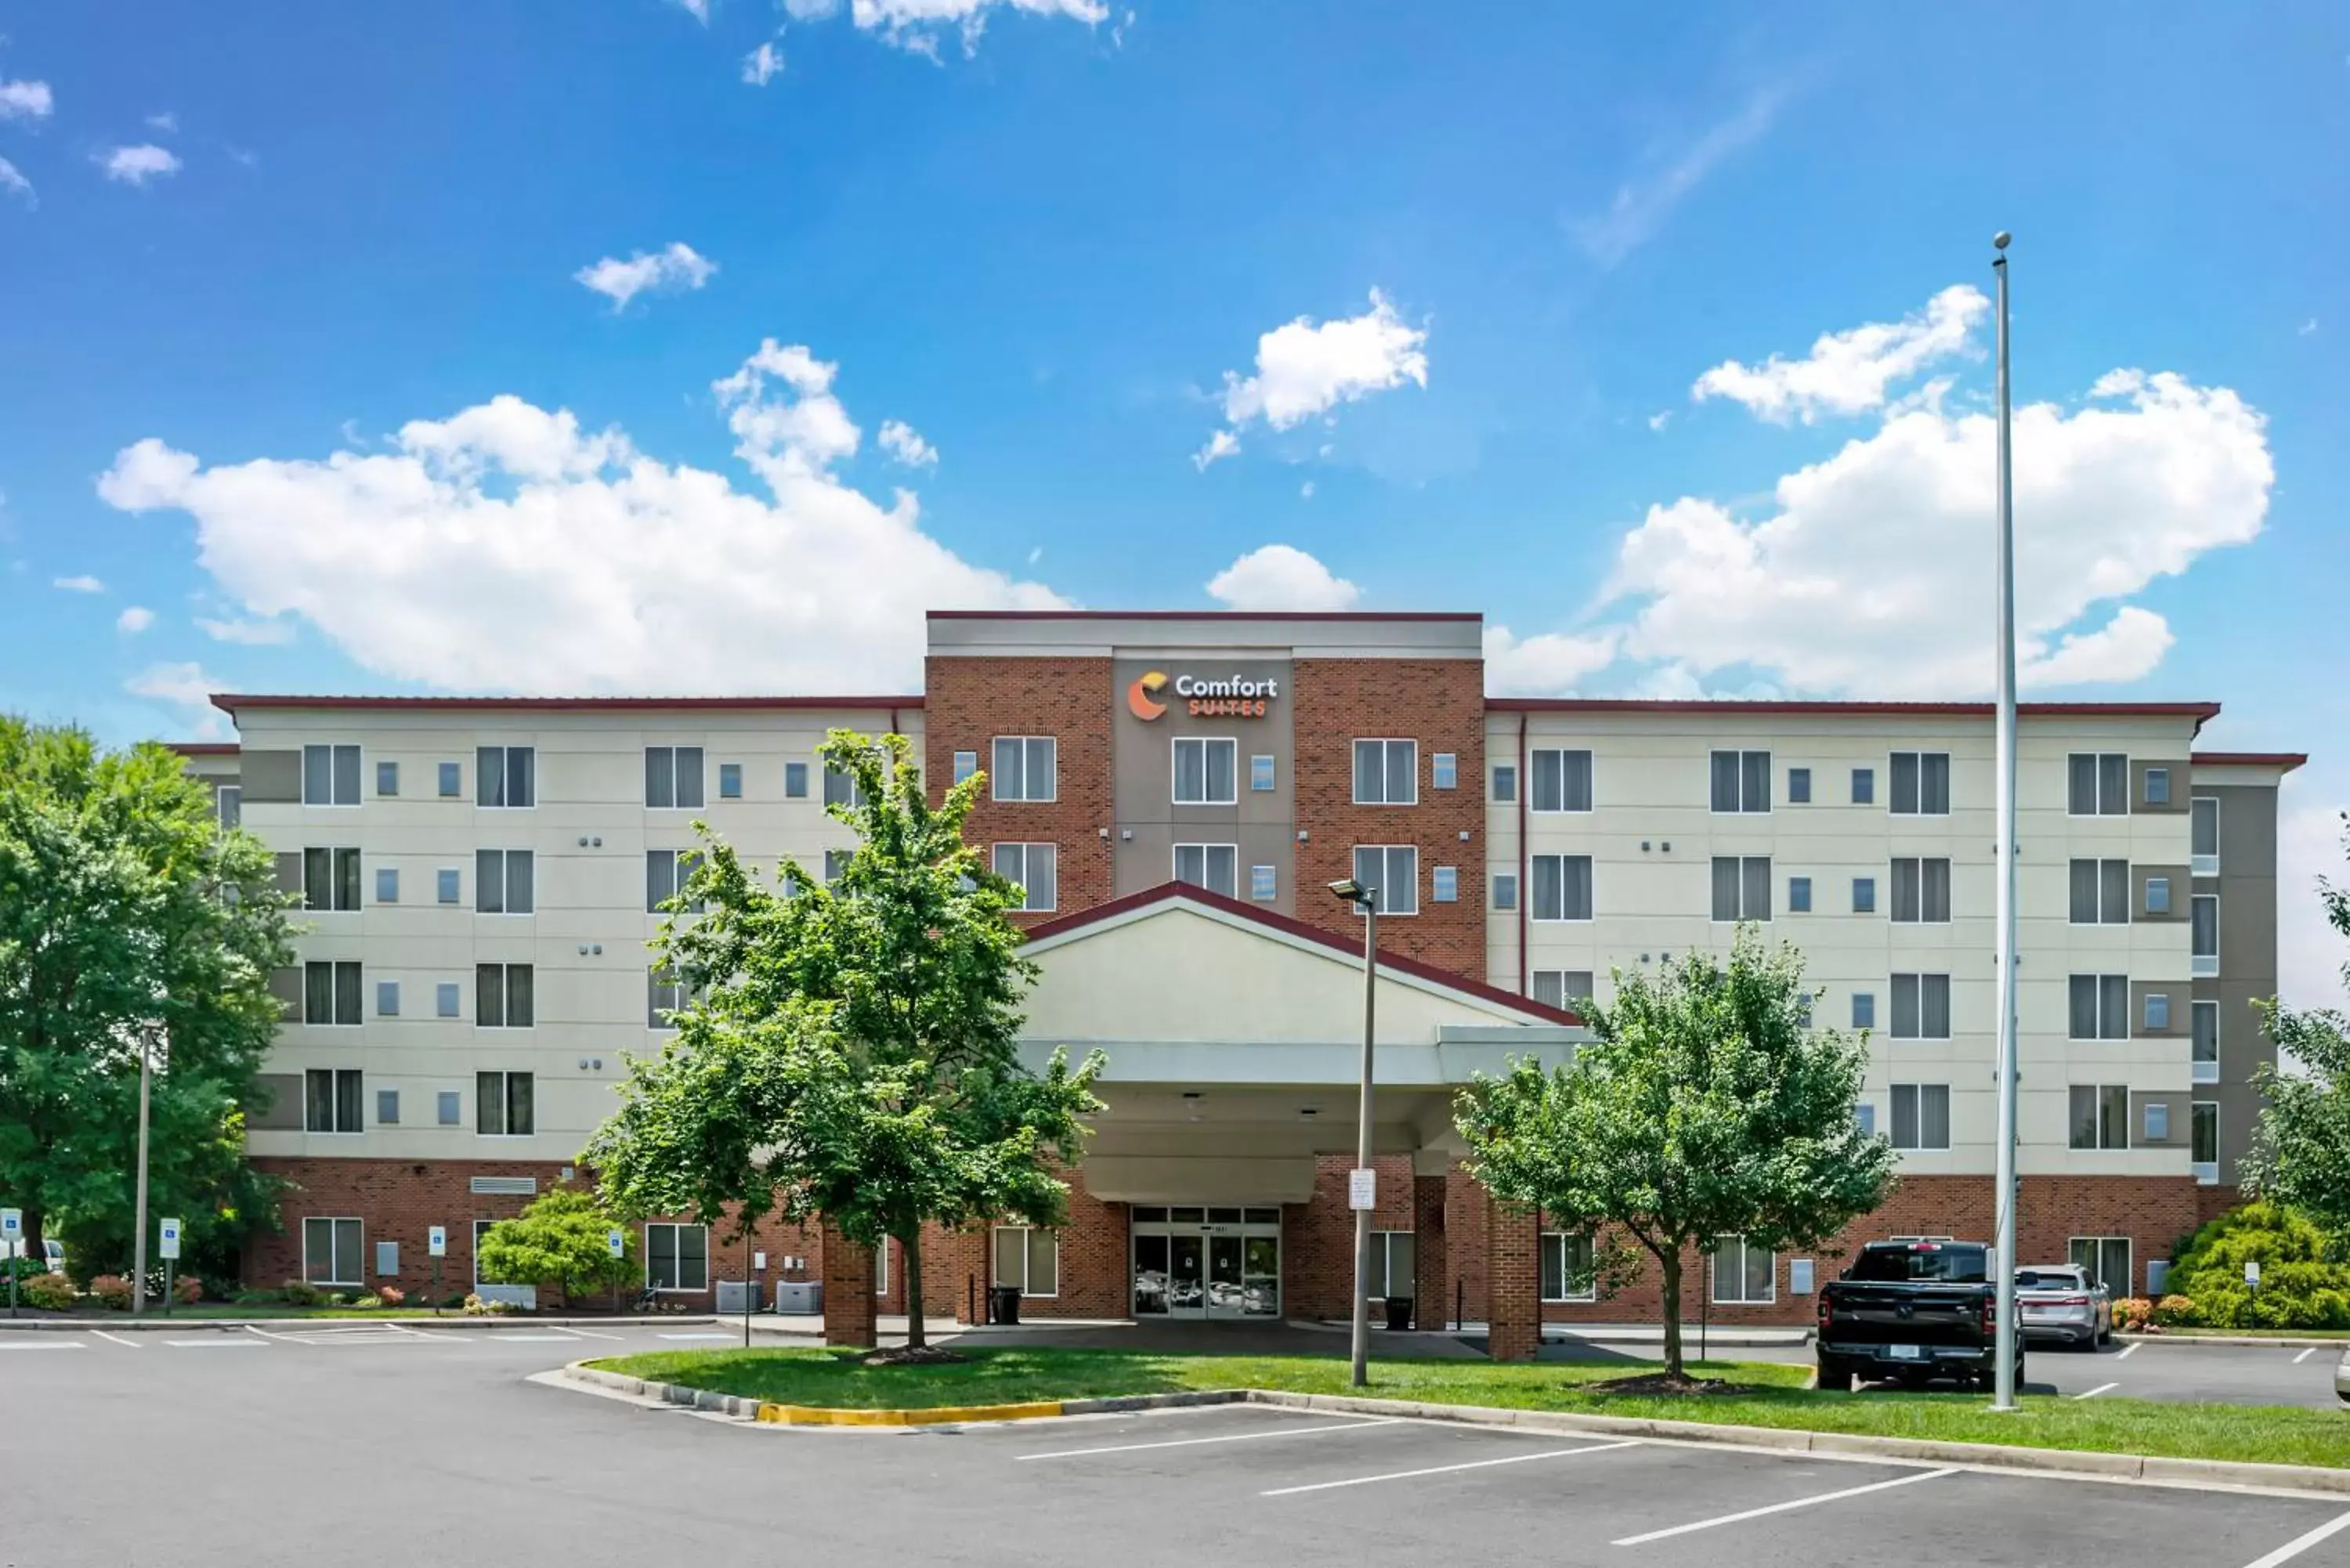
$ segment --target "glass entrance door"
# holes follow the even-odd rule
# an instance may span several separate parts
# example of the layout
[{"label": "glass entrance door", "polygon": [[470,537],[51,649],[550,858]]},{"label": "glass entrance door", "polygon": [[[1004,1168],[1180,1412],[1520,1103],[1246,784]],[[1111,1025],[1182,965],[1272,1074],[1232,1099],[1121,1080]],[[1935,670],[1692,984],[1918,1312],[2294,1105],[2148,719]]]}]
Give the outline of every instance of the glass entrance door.
[{"label": "glass entrance door", "polygon": [[1137,1206],[1131,1211],[1132,1310],[1136,1316],[1200,1320],[1276,1317],[1280,1314],[1280,1210],[1277,1207]]}]

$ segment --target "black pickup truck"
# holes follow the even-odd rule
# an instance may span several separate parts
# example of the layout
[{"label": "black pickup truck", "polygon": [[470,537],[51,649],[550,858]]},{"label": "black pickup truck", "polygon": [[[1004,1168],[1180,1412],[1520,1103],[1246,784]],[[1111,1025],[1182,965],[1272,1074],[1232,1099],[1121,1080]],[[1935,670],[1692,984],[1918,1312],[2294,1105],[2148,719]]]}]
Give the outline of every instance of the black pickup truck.
[{"label": "black pickup truck", "polygon": [[[1849,1391],[1856,1377],[1895,1380],[1912,1385],[1952,1377],[1970,1386],[1992,1387],[1996,1370],[1996,1290],[1989,1272],[1990,1249],[1984,1244],[1957,1241],[1883,1241],[1866,1244],[1851,1266],[1819,1293],[1816,1345],[1819,1388]],[[2020,1332],[2015,1340],[2016,1382],[2022,1383],[2023,1352]]]}]

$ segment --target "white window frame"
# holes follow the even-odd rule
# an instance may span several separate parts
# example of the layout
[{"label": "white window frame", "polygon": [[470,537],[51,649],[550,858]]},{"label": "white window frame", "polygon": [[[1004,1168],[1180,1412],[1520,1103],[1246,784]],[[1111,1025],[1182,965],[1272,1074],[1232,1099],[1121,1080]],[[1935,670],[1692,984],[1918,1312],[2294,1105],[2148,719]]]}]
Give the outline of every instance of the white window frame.
[{"label": "white window frame", "polygon": [[[1238,797],[1238,737],[1226,735],[1182,735],[1170,737],[1170,801],[1175,805],[1236,805]],[[1180,756],[1186,746],[1196,746],[1201,749],[1200,775],[1202,794],[1199,799],[1181,796]],[[1232,794],[1220,798],[1209,795],[1212,770],[1209,763],[1211,748],[1219,746],[1230,749],[1233,763],[1227,772],[1232,783]]]},{"label": "white window frame", "polygon": [[[1237,844],[1230,843],[1194,842],[1174,844],[1170,849],[1170,879],[1236,899],[1240,897],[1240,862]],[[1211,874],[1212,852],[1220,850],[1228,854],[1232,873],[1232,886],[1228,888],[1215,888],[1208,878]],[[1198,851],[1200,855],[1201,877],[1197,882],[1185,878],[1179,873],[1185,850]]]},{"label": "white window frame", "polygon": [[1488,878],[1490,908],[1497,911],[1513,912],[1517,909],[1522,893],[1520,875],[1515,869],[1490,870]]},{"label": "white window frame", "polygon": [[[2216,1185],[2219,1181],[2220,1120],[2221,1113],[2220,1102],[2215,1100],[2189,1100],[2189,1152],[2190,1172],[2200,1185]],[[2210,1126],[2210,1151],[2213,1158],[2207,1161],[2195,1158],[2198,1125],[2208,1119]]]},{"label": "white window frame", "polygon": [[[2190,794],[2189,804],[2190,858],[2189,869],[2191,877],[2218,877],[2221,871],[2220,838],[2223,824],[2223,804],[2221,798],[2214,795],[2194,795]],[[2212,851],[2207,855],[2193,852],[2193,821],[2197,807],[2209,805],[2212,822]]]},{"label": "white window frame", "polygon": [[[474,913],[478,916],[495,918],[530,918],[536,915],[536,856],[534,850],[483,847],[475,851],[474,881],[475,892]],[[510,908],[512,901],[508,894],[511,884],[510,871],[513,858],[517,856],[525,857],[531,867],[531,909],[525,910],[515,910]],[[484,884],[481,872],[482,857],[488,855],[499,856],[498,909],[482,909]]]},{"label": "white window frame", "polygon": [[222,784],[216,789],[214,800],[214,813],[216,823],[223,831],[233,831],[241,827],[242,784]]},{"label": "white window frame", "polygon": [[[1597,793],[1596,753],[1589,747],[1539,747],[1527,753],[1526,770],[1527,808],[1530,814],[1586,815],[1595,811]],[[1545,756],[1557,757],[1558,805],[1547,806],[1542,805],[1534,783],[1539,776],[1535,761]],[[1583,765],[1587,776],[1589,804],[1578,807],[1567,805],[1566,774],[1569,756],[1579,756],[1585,759]]]},{"label": "white window frame", "polygon": [[[2125,1042],[2133,1037],[2134,1025],[2129,1001],[2129,981],[2126,974],[2109,971],[2071,971],[2066,974],[2066,1002],[2067,1041],[2081,1043],[2106,1043]],[[2084,977],[2095,980],[2097,1033],[2085,1036],[2074,1033],[2072,1001],[2073,982]],[[2119,1033],[2107,1033],[2109,1020],[2106,1004],[2109,980],[2122,981]]]},{"label": "white window frame", "polygon": [[[2221,1081],[2220,1065],[2221,1038],[2220,1002],[2215,1000],[2189,1000],[2190,1066],[2192,1082],[2198,1085],[2216,1084]],[[2197,1021],[2209,1016],[2211,1054],[2208,1059],[2193,1054],[2200,1043],[2200,1033]]]},{"label": "white window frame", "polygon": [[[1717,747],[1709,750],[1708,792],[1710,815],[1768,815],[1773,808],[1767,800],[1771,791],[1772,752],[1767,749],[1752,749]],[[1737,757],[1738,805],[1727,810],[1715,806],[1712,787],[1715,759],[1724,755]],[[1747,759],[1758,756],[1763,759],[1761,771],[1765,804],[1758,806],[1748,804],[1745,787],[1748,772]]]},{"label": "white window frame", "polygon": [[[1748,867],[1759,861],[1764,868],[1762,882],[1765,898],[1775,902],[1774,880],[1777,871],[1772,856],[1712,856],[1708,862],[1709,921],[1716,925],[1770,922],[1774,917],[1775,910],[1768,909],[1759,914],[1749,909],[1746,896],[1749,884]],[[1738,867],[1738,897],[1733,913],[1726,919],[1714,913],[1712,881],[1715,863],[1723,860],[1734,861]]]},{"label": "white window frame", "polygon": [[[1020,794],[1004,794],[1003,771],[992,765],[989,770],[991,800],[1016,804],[1048,804],[1057,801],[1057,737],[1053,735],[1007,734],[992,737],[989,756],[990,764],[996,763],[1001,748],[1009,742],[1018,745],[1020,759]],[[1040,742],[1049,749],[1047,794],[1035,794],[1029,768],[1031,748]]]},{"label": "white window frame", "polygon": [[[365,864],[365,856],[359,846],[307,846],[301,851],[303,868],[303,890],[302,913],[356,912],[362,907]],[[313,888],[310,874],[313,856],[326,856],[326,888]],[[352,867],[348,905],[338,900],[344,890],[342,869],[346,863]]]},{"label": "white window frame", "polygon": [[[1056,842],[1036,841],[1002,841],[992,844],[989,863],[996,875],[1004,877],[1022,888],[1023,899],[1018,912],[1052,912],[1057,909],[1058,872]],[[1027,878],[1029,857],[1032,851],[1039,846],[1052,851],[1054,864],[1052,898],[1047,902],[1036,903],[1036,892]],[[1008,876],[1001,867],[1001,854],[1008,848],[1019,850],[1019,876]]]},{"label": "white window frame", "polygon": [[[351,1288],[364,1285],[365,1227],[363,1217],[355,1216],[310,1215],[302,1217],[302,1278],[307,1283],[332,1288]],[[357,1227],[359,1238],[351,1260],[360,1270],[359,1277],[321,1279],[314,1278],[311,1272],[310,1225],[315,1222],[327,1223],[332,1228],[347,1224]],[[338,1261],[337,1231],[329,1229],[328,1265],[331,1271]]]},{"label": "white window frame", "polygon": [[[362,1027],[364,1023],[365,967],[362,961],[347,960],[308,960],[303,963],[303,1023],[306,1027],[343,1029]],[[309,975],[313,968],[328,969],[329,1004],[328,1016],[324,1019],[313,1018],[309,1012]],[[338,1020],[342,998],[342,974],[347,968],[359,976],[354,981],[354,1016],[348,1023]]]},{"label": "white window frame", "polygon": [[[1522,898],[1530,893],[1534,882],[1534,867],[1545,860],[1558,861],[1559,915],[1544,915],[1529,900],[1526,912],[1530,922],[1544,924],[1591,924],[1596,919],[1596,857],[1591,855],[1529,855],[1525,886],[1520,888]],[[1590,912],[1579,918],[1566,914],[1567,902],[1565,896],[1566,888],[1565,867],[1567,861],[1586,861],[1588,871],[1587,881],[1590,891]]]},{"label": "white window frame", "polygon": [[1518,766],[1514,762],[1495,762],[1490,769],[1489,799],[1490,804],[1515,805],[1521,783]]},{"label": "white window frame", "polygon": [[1458,757],[1456,752],[1432,752],[1430,785],[1432,789],[1451,790],[1458,787]]},{"label": "white window frame", "polygon": [[[475,965],[475,1027],[505,1030],[527,1030],[536,1028],[536,997],[535,963],[516,961],[509,962],[477,961]],[[518,968],[532,971],[530,985],[533,1018],[529,1023],[517,1024],[510,1022],[512,994],[511,971]],[[486,1023],[481,1019],[479,1003],[481,971],[485,969],[499,970],[500,1020],[495,1023]]]},{"label": "white window frame", "polygon": [[[1888,863],[1887,883],[1892,907],[1887,913],[1890,923],[1927,926],[1950,926],[1954,921],[1955,867],[1953,857],[1945,856],[1892,857]],[[1918,913],[1916,919],[1904,919],[1900,913],[1898,869],[1905,865],[1915,865]],[[1929,917],[1927,867],[1938,864],[1943,867],[1946,899],[1944,915],[1939,919]]]},{"label": "white window frame", "polygon": [[871,1250],[874,1267],[874,1293],[878,1298],[889,1294],[890,1266],[889,1237],[884,1235]]},{"label": "white window frame", "polygon": [[[1950,789],[1951,753],[1946,752],[1897,751],[1888,753],[1886,810],[1888,815],[1896,815],[1947,818],[1950,814]],[[1941,758],[1945,784],[1943,809],[1938,812],[1925,810],[1925,763],[1929,756]],[[1918,802],[1914,808],[1904,811],[1898,799],[1898,774],[1895,764],[1902,756],[1914,759],[1913,774]]]},{"label": "white window frame", "polygon": [[[302,749],[301,804],[306,807],[335,809],[355,808],[362,805],[360,785],[365,776],[365,751],[361,744],[348,742],[305,743]],[[352,774],[353,799],[336,799],[336,755],[347,750],[358,757]],[[308,758],[312,752],[327,752],[327,799],[313,799],[310,794]]]},{"label": "white window frame", "polygon": [[[1745,1297],[1745,1263],[1750,1251],[1742,1234],[1715,1238],[1713,1245],[1705,1252],[1709,1298],[1714,1305],[1773,1305],[1777,1302],[1778,1262],[1775,1251],[1769,1252],[1771,1289],[1767,1295],[1758,1298]],[[1732,1243],[1739,1248],[1738,1288],[1742,1294],[1735,1296],[1725,1296],[1721,1293],[1718,1262],[1722,1250]]]},{"label": "white window frame", "polygon": [[[1404,1237],[1410,1242],[1412,1250],[1413,1275],[1411,1299],[1417,1299],[1416,1277],[1417,1251],[1416,1231],[1407,1229],[1374,1229],[1369,1233],[1372,1272],[1366,1281],[1367,1293],[1374,1299],[1387,1300],[1395,1282],[1393,1270],[1394,1238]],[[1381,1282],[1386,1289],[1370,1289],[1374,1282]]]},{"label": "white window frame", "polygon": [[[1364,844],[1353,846],[1349,861],[1350,869],[1359,877],[1359,856],[1365,851],[1378,851],[1380,857],[1380,875],[1376,885],[1378,900],[1378,913],[1382,919],[1416,918],[1419,913],[1418,846],[1413,845]],[[1392,878],[1388,875],[1396,851],[1410,855],[1412,873],[1409,908],[1400,908],[1393,902]]]},{"label": "white window frame", "polygon": [[[361,1136],[365,1130],[365,1106],[366,1085],[364,1070],[350,1068],[309,1068],[304,1070],[304,1132],[306,1136],[342,1137]],[[340,1086],[346,1074],[358,1080],[358,1089],[352,1105],[359,1125],[314,1127],[309,1125],[309,1106],[308,1081],[312,1074],[324,1074],[329,1076],[329,1101],[335,1114],[334,1118],[339,1124],[341,1104]]]},{"label": "white window frame", "polygon": [[1252,901],[1274,901],[1278,896],[1277,867],[1268,864],[1250,866],[1250,898]]},{"label": "white window frame", "polygon": [[[1527,995],[1539,1003],[1557,1007],[1564,1011],[1572,1011],[1578,1002],[1587,998],[1596,998],[1597,971],[1586,970],[1538,969],[1530,971]],[[1582,976],[1582,984],[1571,986],[1567,983],[1570,976]]]},{"label": "white window frame", "polygon": [[[2131,919],[2130,863],[2126,857],[2074,856],[2067,859],[2067,924],[2078,928],[2129,924]],[[2095,884],[2095,918],[2088,920],[2076,919],[2073,904],[2073,880],[2077,867],[2083,865],[2093,867]],[[2123,867],[2122,891],[2116,906],[2109,910],[2106,898],[2107,868],[2116,865]]]},{"label": "white window frame", "polygon": [[[536,763],[536,745],[516,745],[500,743],[475,746],[476,786],[474,797],[476,809],[517,810],[536,810],[538,775]],[[516,805],[507,802],[484,803],[480,800],[482,754],[487,752],[498,753],[499,793],[504,794],[512,780],[511,753],[520,752],[530,753],[530,802],[524,805]]]},{"label": "white window frame", "polygon": [[[1547,1254],[1555,1250],[1558,1252],[1558,1276],[1564,1294],[1539,1293],[1539,1300],[1545,1304],[1555,1303],[1594,1303],[1597,1300],[1596,1266],[1596,1259],[1593,1240],[1589,1235],[1558,1231],[1544,1231],[1538,1237],[1537,1285],[1540,1293],[1547,1272]],[[1580,1241],[1591,1255],[1594,1268],[1581,1290],[1573,1289],[1567,1266],[1566,1245],[1569,1241]]]},{"label": "white window frame", "polygon": [[[1888,1118],[1891,1124],[1889,1137],[1895,1150],[1906,1153],[1947,1153],[1950,1151],[1950,1084],[1943,1083],[1901,1082],[1888,1085]],[[1942,1091],[1944,1142],[1937,1145],[1922,1141],[1927,1121],[1925,1115],[1926,1092],[1933,1088]],[[1913,1129],[1917,1140],[1908,1145],[1899,1141],[1899,1098],[1904,1089],[1910,1091]]]},{"label": "white window frame", "polygon": [[[2136,1262],[2133,1239],[2124,1236],[2090,1235],[2086,1236],[2069,1236],[2067,1240],[2067,1258],[2072,1266],[2086,1268],[2097,1277],[2096,1282],[2101,1284],[2117,1300],[2128,1296],[2134,1288],[2136,1274]],[[2116,1242],[2122,1246],[2126,1259],[2123,1280],[2117,1283],[2104,1275],[2103,1250],[2106,1245]],[[2073,1260],[2074,1249],[2085,1242],[2098,1249],[2097,1262],[2093,1265],[2084,1265]]]},{"label": "white window frame", "polygon": [[[1419,742],[1416,737],[1355,737],[1350,749],[1350,789],[1354,805],[1406,807],[1419,805]],[[1389,765],[1390,749],[1399,746],[1409,748],[1410,792],[1407,799],[1385,799],[1390,772]],[[1380,747],[1379,782],[1382,799],[1366,799],[1360,794],[1361,773],[1357,761],[1361,749],[1368,744]]]},{"label": "white window frame", "polygon": [[[2212,978],[2220,975],[2221,957],[2220,894],[2198,894],[2190,895],[2189,907],[2190,947],[2190,975],[2196,978]],[[2196,927],[2200,923],[2195,918],[2199,909],[2208,903],[2211,911],[2210,924],[2212,949],[2207,953],[2194,950]]]},{"label": "white window frame", "polygon": [[1276,790],[1278,774],[1276,756],[1272,753],[1252,753],[1250,760],[1250,789],[1252,793],[1268,793]]},{"label": "white window frame", "polygon": [[[670,803],[658,804],[650,799],[650,780],[648,776],[644,810],[692,811],[706,809],[709,797],[706,748],[699,744],[678,742],[649,745],[643,748],[649,776],[653,754],[665,752],[670,753]],[[681,801],[679,753],[690,751],[695,754],[694,774],[696,801],[687,804]]]},{"label": "white window frame", "polygon": [[[526,1138],[536,1137],[536,1073],[528,1070],[478,1069],[475,1074],[475,1134],[477,1137],[504,1140]],[[495,1077],[501,1080],[499,1089],[500,1119],[505,1129],[495,1133],[481,1131],[481,1097],[479,1081],[484,1077]],[[518,1078],[531,1080],[531,1127],[523,1131],[513,1131],[514,1112],[513,1080]]]},{"label": "white window frame", "polygon": [[[1058,1231],[1048,1228],[1022,1225],[991,1226],[989,1241],[989,1271],[992,1287],[1016,1282],[1023,1299],[1056,1299],[1060,1293],[1058,1287],[1061,1278],[1060,1238]],[[1033,1259],[1030,1250],[1035,1237],[1040,1233],[1050,1238],[1054,1255],[1054,1290],[1047,1292],[1033,1291]],[[1008,1282],[998,1278],[1000,1262],[997,1251],[997,1237],[1014,1232],[1021,1234],[1021,1278],[1016,1282]],[[877,1268],[877,1281],[882,1276]]]},{"label": "white window frame", "polygon": [[[1896,971],[1888,976],[1887,1039],[1910,1041],[1947,1041],[1953,1038],[1950,1012],[1954,1010],[1955,999],[1951,975],[1946,971]],[[1916,982],[1918,1033],[1905,1035],[1898,1032],[1898,981],[1908,978]],[[1928,980],[1941,980],[1945,999],[1945,1030],[1938,1034],[1925,1033],[1925,1003]]]},{"label": "white window frame", "polygon": [[[2130,767],[2127,753],[2068,753],[2065,761],[2067,804],[2066,815],[2071,818],[2084,820],[2116,815],[2128,816],[2131,808]],[[2074,759],[2086,756],[2095,759],[2095,769],[2097,780],[2092,812],[2074,811],[2072,793],[2072,776]],[[2104,782],[2104,760],[2117,756],[2122,759],[2120,801],[2119,810],[2107,809]]]},{"label": "white window frame", "polygon": [[[682,1221],[645,1221],[642,1237],[646,1287],[659,1293],[695,1294],[707,1293],[710,1288],[711,1253],[708,1226]],[[678,1284],[657,1285],[652,1277],[653,1249],[651,1245],[652,1231],[659,1229],[668,1229],[681,1235],[686,1231],[700,1231],[702,1234],[702,1280],[699,1285]],[[678,1265],[681,1253],[673,1237],[671,1251],[674,1272],[682,1280],[682,1270]]]},{"label": "white window frame", "polygon": [[[2128,1153],[2133,1147],[2129,1092],[2127,1084],[2091,1083],[2067,1085],[2067,1151],[2074,1154],[2107,1155]],[[2096,1142],[2094,1147],[2080,1146],[2073,1141],[2074,1127],[2071,1104],[2073,1090],[2089,1088],[2096,1096],[2097,1114]],[[2118,1118],[2121,1142],[2116,1145],[2107,1144],[2106,1093],[2116,1089],[2122,1091],[2122,1106]]]},{"label": "white window frame", "polygon": [[1459,871],[1457,867],[1450,864],[1431,867],[1430,902],[1434,903],[1459,902]]}]

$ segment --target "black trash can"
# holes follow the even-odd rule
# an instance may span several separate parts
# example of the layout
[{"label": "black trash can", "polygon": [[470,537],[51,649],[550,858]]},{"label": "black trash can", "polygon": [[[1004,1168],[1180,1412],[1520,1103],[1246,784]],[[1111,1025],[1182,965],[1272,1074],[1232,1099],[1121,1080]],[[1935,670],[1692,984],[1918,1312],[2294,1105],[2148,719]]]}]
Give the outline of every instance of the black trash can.
[{"label": "black trash can", "polygon": [[1385,1298],[1386,1327],[1393,1332],[1411,1329],[1414,1303],[1414,1298],[1389,1296]]},{"label": "black trash can", "polygon": [[991,1286],[989,1292],[990,1317],[992,1322],[998,1324],[1017,1325],[1020,1321],[1021,1293],[1016,1286]]}]

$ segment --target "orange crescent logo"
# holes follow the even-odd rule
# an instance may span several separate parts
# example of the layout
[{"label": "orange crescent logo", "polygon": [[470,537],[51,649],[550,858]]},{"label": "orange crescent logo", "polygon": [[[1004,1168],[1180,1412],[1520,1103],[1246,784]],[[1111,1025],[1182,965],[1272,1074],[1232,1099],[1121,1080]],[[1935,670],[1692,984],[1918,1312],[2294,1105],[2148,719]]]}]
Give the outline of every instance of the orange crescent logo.
[{"label": "orange crescent logo", "polygon": [[1129,686],[1126,698],[1130,711],[1138,718],[1147,722],[1158,719],[1166,711],[1165,704],[1153,701],[1153,697],[1166,687],[1169,679],[1163,672],[1153,670],[1144,674]]}]

